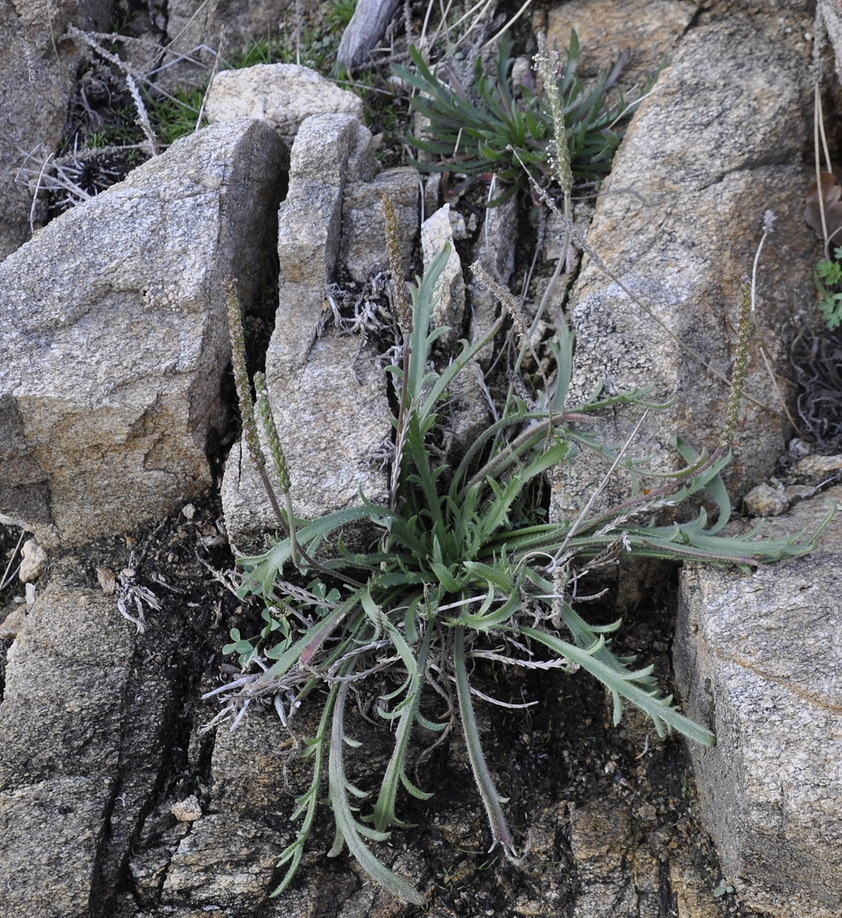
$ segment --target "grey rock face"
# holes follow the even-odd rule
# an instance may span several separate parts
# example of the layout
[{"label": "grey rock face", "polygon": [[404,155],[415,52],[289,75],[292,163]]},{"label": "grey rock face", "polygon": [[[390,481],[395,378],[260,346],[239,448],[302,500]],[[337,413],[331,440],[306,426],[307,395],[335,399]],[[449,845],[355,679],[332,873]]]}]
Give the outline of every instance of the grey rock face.
[{"label": "grey rock face", "polygon": [[[518,204],[517,199],[513,197],[506,203],[487,210],[477,252],[476,259],[495,282],[508,286],[514,269],[517,236]],[[471,287],[471,299],[473,310],[471,318],[471,329],[473,341],[483,337],[492,326],[500,306],[491,292],[481,285],[476,284]],[[492,348],[479,354],[479,359],[484,365],[490,362]]]},{"label": "grey rock face", "polygon": [[381,199],[386,194],[392,201],[397,218],[404,264],[404,277],[408,273],[413,244],[418,232],[418,212],[419,180],[417,171],[411,167],[384,170],[370,181],[349,183],[345,188],[343,201],[339,259],[340,266],[355,282],[364,283],[371,276],[389,269]]},{"label": "grey rock face", "polygon": [[37,914],[57,918],[81,918],[88,913],[89,898],[99,852],[101,827],[112,804],[119,757],[122,711],[133,648],[131,626],[117,615],[113,601],[98,592],[51,586],[33,607],[25,627],[10,651],[4,698],[0,710],[0,830],[3,840],[4,884],[1,913],[9,916]]},{"label": "grey rock face", "polygon": [[102,26],[107,23],[111,5],[108,0],[13,0],[12,4],[20,20],[21,25],[28,31],[31,37],[37,36],[37,40],[43,51],[50,47],[54,50],[56,43],[60,41],[67,26],[74,22],[82,23],[81,28]]},{"label": "grey rock face", "polygon": [[[140,551],[129,554],[120,539],[106,540],[51,561],[49,584],[16,627],[16,639],[5,654],[8,635],[0,634],[0,650],[9,660],[0,687],[3,691],[0,709],[0,870],[4,878],[0,912],[5,918],[39,916],[54,918],[87,918],[91,915],[124,915],[115,905],[118,887],[131,884],[133,913],[159,892],[172,855],[191,823],[177,821],[173,806],[201,789],[195,784],[178,790],[172,780],[183,781],[188,736],[183,721],[206,657],[200,650],[197,666],[191,655],[205,640],[212,621],[204,605],[184,603],[185,568],[170,553],[180,545],[188,549],[182,557],[193,559],[215,511],[202,507],[194,524],[170,526],[166,544],[144,534]],[[141,594],[137,578],[120,575],[118,597],[97,586],[92,566],[106,564],[119,570],[129,560],[137,574],[160,572],[153,591]],[[136,598],[144,595],[147,627],[144,633],[120,615],[119,598],[137,615]],[[127,863],[136,846],[144,849],[127,870]]]},{"label": "grey rock face", "polygon": [[[4,700],[0,710],[0,790],[23,784],[36,784],[58,776],[70,777],[105,773],[116,768],[117,739],[120,729],[120,700],[127,678],[132,649],[130,627],[116,612],[114,601],[93,591],[72,591],[51,585],[36,603],[19,638],[10,651]],[[63,625],[71,617],[75,629],[65,633]]]},{"label": "grey rock face", "polygon": [[270,828],[265,817],[271,810],[285,810],[291,800],[290,787],[284,778],[288,755],[288,738],[278,720],[258,715],[250,717],[234,733],[224,727],[215,739],[211,768],[214,790],[213,812],[204,815],[194,823],[189,834],[182,839],[172,858],[163,887],[164,900],[186,902],[197,908],[211,901],[233,909],[258,908],[272,890],[273,870],[282,851],[292,839],[292,832]]},{"label": "grey rock face", "polygon": [[128,180],[57,219],[0,266],[0,285],[3,290],[0,377],[0,406],[6,432],[0,450],[4,473],[0,489],[0,513],[34,531],[45,545],[78,543],[98,535],[137,527],[139,522],[164,514],[209,484],[208,438],[225,423],[219,388],[229,353],[223,286],[224,276],[236,273],[247,296],[262,277],[267,257],[266,242],[278,196],[283,145],[272,130],[255,120],[216,125],[173,146],[167,153],[136,170]]},{"label": "grey rock face", "polygon": [[[0,833],[3,839],[4,868],[3,915],[16,918],[36,914],[45,918],[85,918],[89,913],[90,888],[95,878],[96,855],[99,845],[99,829],[106,815],[110,786],[106,779],[94,777],[59,777],[47,782],[0,792]],[[61,808],[62,818],[55,820],[56,806]]]},{"label": "grey rock face", "polygon": [[320,114],[346,113],[361,117],[363,105],[359,96],[340,87],[309,68],[292,64],[265,64],[243,69],[222,71],[215,76],[209,94],[206,108],[208,120],[212,123],[246,117],[263,119],[270,123],[287,143],[291,144],[302,122],[308,117]]},{"label": "grey rock face", "polygon": [[[730,570],[688,568],[682,575],[678,625],[674,654],[678,682],[691,714],[716,732],[719,744],[711,749],[691,748],[703,812],[722,859],[723,874],[733,882],[744,902],[775,918],[802,914],[817,918],[834,918],[842,912],[842,651],[840,633],[838,560],[842,538],[842,521],[837,517],[820,539],[819,547],[810,555],[746,575]],[[824,500],[816,499],[798,504],[788,515],[765,521],[764,533],[777,538],[795,537],[803,530],[814,531],[828,510]],[[839,503],[842,491],[838,486],[826,495]]]},{"label": "grey rock face", "polygon": [[454,236],[450,220],[450,204],[445,204],[426,219],[421,227],[421,242],[425,271],[446,246],[450,246],[450,253],[438,280],[436,288],[437,305],[432,320],[435,325],[446,325],[450,330],[445,337],[452,346],[459,337],[464,319],[465,305],[465,285],[460,257],[454,246]]},{"label": "grey rock face", "polygon": [[34,0],[30,2],[4,0],[0,5],[0,32],[3,36],[3,45],[0,51],[0,84],[3,88],[3,100],[0,109],[0,131],[3,139],[0,152],[0,261],[14,251],[30,237],[31,195],[20,171],[28,155],[45,159],[59,144],[67,115],[67,102],[72,90],[81,55],[64,37],[65,28],[71,22],[81,28],[102,28],[107,21],[109,4],[100,0]]},{"label": "grey rock face", "polygon": [[819,0],[817,5],[819,14],[834,51],[837,76],[842,82],[842,11],[840,11],[839,5],[832,0]]},{"label": "grey rock face", "polygon": [[261,823],[242,819],[236,820],[236,833],[232,834],[232,820],[228,814],[221,813],[207,816],[197,822],[190,833],[182,839],[170,862],[163,888],[164,896],[173,901],[187,902],[197,909],[205,909],[208,901],[241,910],[258,908],[271,891],[273,870],[283,849],[277,832]]},{"label": "grey rock face", "polygon": [[219,53],[225,60],[234,52],[243,50],[252,42],[276,35],[282,18],[294,5],[294,0],[169,0],[166,4],[166,30],[169,37],[169,46],[173,55],[182,55],[200,61],[201,65],[191,64],[186,60],[161,75],[167,84],[193,79],[200,80],[206,77]]},{"label": "grey rock face", "polygon": [[[750,272],[766,209],[776,212],[778,230],[766,246],[761,266],[757,316],[736,460],[728,473],[743,486],[770,472],[784,448],[788,425],[778,394],[791,395],[784,380],[772,385],[760,348],[773,365],[783,351],[782,330],[788,318],[812,305],[810,273],[816,252],[800,212],[808,172],[801,164],[811,108],[807,59],[798,49],[764,36],[765,20],[735,19],[692,30],[633,120],[597,206],[588,241],[590,251],[572,297],[577,338],[577,366],[572,392],[583,398],[602,380],[610,393],[651,386],[655,400],[673,400],[669,408],[653,413],[632,448],[633,456],[651,456],[661,468],[674,462],[668,439],[677,433],[699,448],[716,446],[722,429],[727,383],[715,375],[730,377],[741,279]],[[598,473],[593,480],[566,482],[554,495],[555,512],[565,515],[590,493]],[[619,412],[619,423],[606,420],[605,438],[622,444],[637,419],[634,412]],[[652,316],[630,300],[620,283],[641,300]],[[607,278],[601,265],[607,266],[619,283]]]},{"label": "grey rock face", "polygon": [[[289,191],[279,211],[279,303],[275,329],[266,354],[267,388],[291,475],[295,514],[311,519],[356,503],[361,491],[374,503],[386,499],[386,477],[376,463],[377,450],[390,431],[385,375],[376,362],[376,354],[356,338],[341,336],[333,328],[318,336],[328,282],[332,280],[340,253],[344,194],[349,187],[359,210],[362,185],[373,181],[376,170],[370,134],[352,114],[313,115],[302,124],[292,148]],[[234,448],[228,461],[222,490],[228,531],[237,547],[254,546],[277,525],[251,462],[241,460],[240,449]],[[376,182],[368,199],[373,204],[375,195],[385,184]],[[346,250],[352,258],[357,243],[350,241]]]},{"label": "grey rock face", "polygon": [[589,68],[609,69],[620,52],[626,48],[634,49],[623,77],[623,82],[629,84],[636,82],[640,85],[652,75],[665,60],[669,60],[694,16],[698,12],[699,4],[682,0],[625,0],[621,6],[609,0],[571,0],[548,10],[548,45],[562,51],[569,45],[571,29],[575,29],[585,55],[583,63]]}]

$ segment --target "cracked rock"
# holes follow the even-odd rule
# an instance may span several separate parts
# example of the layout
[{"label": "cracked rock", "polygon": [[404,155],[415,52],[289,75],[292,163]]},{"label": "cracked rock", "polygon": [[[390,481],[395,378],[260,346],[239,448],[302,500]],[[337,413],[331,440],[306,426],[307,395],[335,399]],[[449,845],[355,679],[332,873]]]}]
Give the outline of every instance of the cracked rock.
[{"label": "cracked rock", "polygon": [[58,218],[0,265],[0,287],[5,291],[0,309],[0,425],[4,434],[0,449],[0,517],[33,531],[45,547],[77,544],[102,534],[128,530],[147,520],[165,515],[211,484],[207,454],[226,420],[220,390],[229,350],[223,278],[236,273],[244,299],[260,280],[278,197],[283,144],[269,127],[256,121],[241,120],[213,126],[173,145],[166,153],[135,170],[128,179]]}]

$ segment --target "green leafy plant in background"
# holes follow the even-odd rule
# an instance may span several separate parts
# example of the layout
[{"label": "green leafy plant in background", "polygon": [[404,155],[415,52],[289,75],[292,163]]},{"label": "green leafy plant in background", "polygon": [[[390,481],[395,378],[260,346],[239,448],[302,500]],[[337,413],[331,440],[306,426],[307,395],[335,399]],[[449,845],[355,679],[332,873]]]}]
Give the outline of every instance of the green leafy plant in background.
[{"label": "green leafy plant in background", "polygon": [[325,21],[328,26],[335,30],[344,30],[350,23],[356,10],[357,4],[357,0],[336,0],[328,9],[325,15]]},{"label": "green leafy plant in background", "polygon": [[[145,148],[147,156],[204,126],[203,110],[211,75],[210,71],[195,85],[187,85],[166,90],[150,76],[122,58],[118,52],[125,36],[84,32],[71,26],[69,30],[71,37],[90,48],[98,60],[96,82],[105,85],[115,104],[102,113],[92,107],[82,94],[67,146],[73,149],[95,149],[112,146]],[[232,54],[230,60],[217,59],[217,67],[239,69],[260,64],[283,62],[301,63],[323,72],[329,71],[341,38],[341,33],[353,14],[357,0],[337,0],[326,6],[321,16],[323,30],[303,27],[302,11],[289,12],[287,29],[252,42],[242,50]],[[183,58],[193,65],[201,63],[188,55]],[[173,52],[176,61],[181,57]]]},{"label": "green leafy plant in background", "polygon": [[485,74],[481,58],[476,59],[473,92],[461,85],[455,78],[447,82],[427,64],[418,48],[412,47],[409,52],[414,69],[396,66],[395,74],[419,92],[412,98],[412,105],[428,122],[421,137],[408,137],[410,145],[438,158],[436,162],[416,161],[418,168],[430,171],[449,171],[470,176],[492,174],[509,188],[494,201],[500,203],[533,180],[544,187],[556,176],[547,151],[556,129],[548,100],[558,99],[563,115],[573,176],[578,181],[600,180],[608,171],[623,133],[620,123],[634,112],[642,97],[626,102],[616,86],[628,56],[622,55],[610,71],[603,72],[588,86],[578,75],[580,48],[577,35],[573,30],[563,66],[533,88],[524,81],[516,84],[513,78],[513,60],[508,35],[500,40],[495,73]]},{"label": "green leafy plant in background", "polygon": [[[156,143],[163,147],[168,146],[180,138],[192,134],[205,123],[201,116],[206,88],[188,87],[174,90],[170,93],[161,93],[149,88],[141,89],[139,94],[150,128],[154,134]],[[84,148],[97,149],[115,146],[123,147],[138,146],[143,143],[146,136],[139,122],[136,104],[115,109],[111,112],[112,120],[99,129],[86,134]]]},{"label": "green leafy plant in background", "polygon": [[[442,455],[440,434],[447,424],[447,398],[454,381],[502,327],[502,317],[481,342],[462,344],[456,358],[437,366],[435,344],[447,330],[433,325],[440,276],[449,253],[446,249],[435,259],[408,299],[401,282],[394,288],[401,358],[390,368],[397,396],[389,502],[383,506],[366,502],[309,522],[294,519],[289,477],[260,376],[256,381],[257,407],[274,473],[260,443],[242,349],[240,316],[233,285],[228,289],[235,367],[247,447],[269,488],[283,536],[265,555],[242,558],[241,598],[256,598],[265,610],[261,634],[246,641],[236,629],[226,650],[258,669],[217,690],[240,718],[253,699],[273,699],[283,721],[307,697],[321,709],[317,730],[303,741],[302,754],[312,763],[312,778],[294,809],[301,826],[278,864],[287,871],[275,892],[286,890],[299,866],[321,802],[330,807],[336,828],[332,856],[346,848],[373,880],[404,901],[421,904],[425,897],[387,865],[375,848],[405,824],[397,812],[400,794],[423,799],[432,793],[412,780],[417,744],[455,724],[461,731],[494,846],[516,860],[516,844],[485,757],[475,712],[474,661],[487,660],[498,666],[586,672],[603,683],[612,700],[615,724],[627,702],[647,713],[660,735],[673,729],[700,743],[713,744],[713,734],[682,715],[658,689],[651,668],[614,654],[610,638],[620,624],[591,625],[575,606],[582,580],[612,557],[649,557],[751,566],[808,551],[811,544],[724,535],[731,508],[719,475],[729,457],[727,445],[735,423],[745,365],[738,360],[722,443],[707,457],[678,442],[687,466],[646,493],[641,490],[614,506],[598,508],[594,493],[574,519],[547,520],[540,497],[542,477],[555,466],[588,461],[592,449],[612,456],[612,471],[625,462],[626,448],[608,450],[581,429],[584,420],[603,409],[646,404],[643,391],[612,398],[597,393],[579,405],[566,405],[573,366],[573,335],[561,324],[554,347],[556,376],[527,395],[512,386],[500,395],[495,421],[458,457]],[[381,691],[377,715],[392,736],[392,754],[370,799],[349,774],[345,750],[357,744],[347,714],[350,691],[366,679]],[[655,511],[704,492],[719,511],[713,524],[703,509],[688,521],[657,524]],[[353,551],[343,545],[342,530],[365,523],[372,536],[366,549]],[[394,279],[398,279],[394,213],[384,200]],[[746,333],[750,316],[750,295],[744,290],[740,327]],[[745,358],[747,332],[737,346]]]}]

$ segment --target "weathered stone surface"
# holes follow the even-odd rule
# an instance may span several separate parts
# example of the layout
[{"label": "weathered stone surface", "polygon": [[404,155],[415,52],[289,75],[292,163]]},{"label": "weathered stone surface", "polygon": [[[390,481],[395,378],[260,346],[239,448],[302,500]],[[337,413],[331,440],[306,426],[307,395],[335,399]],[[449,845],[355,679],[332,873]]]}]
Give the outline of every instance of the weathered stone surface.
[{"label": "weathered stone surface", "polygon": [[[291,801],[307,789],[307,779],[299,776],[307,773],[307,767],[297,758],[293,736],[283,727],[274,711],[253,710],[243,719],[235,730],[229,729],[230,724],[224,724],[215,735],[211,768],[214,785],[214,802],[217,807],[231,814],[232,818],[261,818],[272,808]],[[303,730],[305,735],[318,724],[306,722],[298,725],[295,730]]]},{"label": "weathered stone surface", "polygon": [[842,83],[842,12],[836,0],[818,0],[817,7],[818,12],[834,51],[836,62],[836,69],[837,79]]},{"label": "weathered stone surface", "polygon": [[385,246],[385,232],[381,199],[384,194],[392,200],[398,223],[404,278],[409,270],[414,242],[418,234],[418,214],[419,178],[416,169],[409,167],[383,171],[370,182],[349,183],[345,188],[342,212],[339,263],[353,280],[363,283],[377,273],[389,270],[388,253]]},{"label": "weathered stone surface", "polygon": [[[376,173],[371,134],[350,114],[314,115],[302,124],[291,152],[289,191],[279,211],[279,303],[275,329],[266,354],[266,373],[269,396],[290,470],[295,514],[303,518],[314,518],[357,502],[361,490],[370,501],[381,502],[386,498],[386,478],[374,459],[390,428],[385,376],[372,351],[361,347],[358,339],[340,335],[332,329],[317,337],[327,285],[332,279],[339,255],[343,197],[347,183],[369,183]],[[238,548],[252,547],[278,526],[251,462],[242,462],[236,447],[228,459],[223,487],[223,501],[229,533]]]},{"label": "weathered stone surface", "polygon": [[425,271],[447,245],[450,249],[450,253],[437,282],[436,295],[438,302],[432,318],[432,325],[447,325],[451,330],[446,337],[452,345],[458,339],[461,333],[465,309],[465,287],[461,261],[454,244],[454,236],[450,216],[450,204],[445,204],[425,220],[421,227],[421,243]]},{"label": "weathered stone surface", "polygon": [[699,9],[700,4],[683,0],[625,0],[621,6],[609,0],[572,0],[554,7],[547,14],[547,44],[563,53],[569,44],[571,31],[575,29],[582,49],[581,69],[585,75],[608,69],[621,52],[627,49],[632,53],[622,81],[625,85],[637,81],[638,87],[668,61]]},{"label": "weathered stone surface", "polygon": [[4,35],[0,56],[0,84],[3,88],[3,101],[0,110],[0,132],[4,140],[0,146],[0,242],[0,261],[31,237],[30,216],[32,196],[22,176],[21,167],[28,164],[27,155],[45,160],[58,145],[65,126],[68,102],[81,58],[79,51],[64,38],[64,30],[70,22],[82,28],[100,29],[106,24],[110,5],[102,0],[35,0],[31,3],[26,0],[1,0],[0,5],[0,34]]},{"label": "weathered stone surface", "polygon": [[212,903],[218,907],[249,911],[254,909],[270,894],[274,868],[286,843],[282,835],[265,825],[240,818],[233,823],[226,813],[206,816],[194,823],[190,832],[181,841],[170,862],[163,888],[164,898],[205,910]]},{"label": "weathered stone surface", "polygon": [[96,535],[134,528],[142,521],[168,513],[180,501],[198,493],[209,484],[208,439],[225,421],[219,388],[229,353],[223,282],[226,275],[236,274],[245,300],[263,277],[278,191],[283,144],[269,127],[254,120],[215,125],[174,145],[167,153],[137,169],[126,181],[60,217],[0,266],[3,300],[0,375],[0,411],[5,435],[0,450],[4,473],[0,489],[0,514],[26,525],[46,545],[78,543]]},{"label": "weathered stone surface", "polygon": [[[508,202],[487,210],[474,257],[496,283],[508,286],[515,266],[516,231],[518,216],[518,201],[514,196]],[[471,338],[476,341],[487,334],[494,322],[501,307],[494,295],[484,285],[474,283],[471,288],[470,299],[472,307],[471,322]],[[490,359],[493,349],[489,348],[477,357],[485,366]]]},{"label": "weathered stone surface", "polygon": [[82,28],[94,28],[106,25],[111,11],[111,3],[107,0],[13,0],[12,4],[29,39],[35,38],[40,51],[52,50],[55,54],[57,44],[64,38],[64,33],[68,25],[75,24]]},{"label": "weathered stone surface", "polygon": [[[389,436],[390,424],[384,372],[378,365],[376,352],[370,347],[361,348],[357,338],[337,335],[332,329],[314,343],[307,362],[293,379],[268,384],[273,410],[290,471],[294,512],[302,519],[312,519],[359,503],[361,493],[376,504],[387,500],[386,474],[376,455]],[[223,495],[227,527],[233,543],[241,550],[258,545],[279,527],[249,456],[241,460],[240,443],[232,449],[227,465]]]},{"label": "weathered stone surface", "polygon": [[267,120],[290,146],[302,122],[308,117],[321,114],[342,113],[362,117],[362,98],[344,89],[307,67],[291,64],[265,64],[243,69],[222,71],[215,76],[208,97],[206,111],[210,123],[246,117]]},{"label": "weathered stone surface", "polygon": [[835,476],[842,474],[842,455],[826,455],[812,454],[804,457],[795,463],[791,471],[791,480],[801,483],[815,486],[827,481]]},{"label": "weathered stone surface", "polygon": [[[604,381],[609,394],[652,385],[654,400],[673,400],[669,408],[651,415],[631,451],[635,457],[651,456],[662,467],[675,461],[668,439],[677,434],[699,447],[713,448],[720,439],[728,385],[700,363],[699,357],[721,375],[729,378],[736,335],[734,324],[742,279],[751,269],[765,211],[770,208],[778,216],[777,231],[767,244],[759,271],[758,309],[736,457],[728,474],[744,488],[770,472],[784,450],[789,425],[779,400],[792,394],[785,379],[773,384],[766,368],[785,354],[782,330],[788,317],[812,306],[811,273],[816,250],[803,221],[801,201],[808,178],[801,161],[809,128],[810,94],[807,59],[798,50],[764,36],[766,18],[735,18],[692,30],[633,121],[598,202],[588,241],[590,253],[573,294],[577,365],[570,405]],[[566,515],[588,496],[601,473],[594,464],[592,476],[558,484],[553,500],[555,514]],[[621,411],[602,428],[607,442],[624,443],[639,415],[632,411]],[[620,283],[642,301],[651,316],[627,296]],[[616,280],[606,277],[604,265]]]},{"label": "weathered stone surface", "polygon": [[[735,886],[742,901],[771,918],[789,918],[800,913],[815,918],[836,918],[842,911],[842,652],[838,592],[839,555],[842,550],[842,519],[836,518],[821,537],[818,548],[809,555],[745,575],[732,570],[688,568],[683,572],[674,660],[682,695],[688,699],[689,713],[717,732],[716,748],[691,747],[704,818],[720,852],[723,874]],[[814,530],[828,510],[822,497],[798,504],[789,514],[765,521],[763,533],[775,537],[794,537],[804,530]],[[842,501],[842,488],[836,486],[826,497]]]},{"label": "weathered stone surface", "polygon": [[194,821],[172,855],[162,889],[162,902],[202,908],[212,903],[223,908],[255,910],[264,904],[278,879],[274,871],[279,855],[292,839],[293,824],[283,817],[292,807],[295,795],[303,792],[307,784],[296,781],[294,775],[303,767],[293,761],[293,742],[274,714],[255,711],[232,733],[225,724],[215,737],[211,767],[213,794],[209,812]]},{"label": "weathered stone surface", "polygon": [[[374,178],[377,170],[373,155],[371,135],[354,116],[339,114],[313,116],[303,124],[292,150],[288,194],[279,211],[279,240],[281,316],[286,317],[287,334],[296,333],[299,322],[290,321],[289,310],[297,309],[298,293],[305,294],[305,302],[294,316],[312,322],[319,314],[312,309],[315,296],[320,311],[325,287],[332,277],[339,251],[343,196],[347,181],[366,182]],[[296,350],[283,358],[293,363],[302,359],[301,345],[308,336],[309,329],[300,329],[297,333],[303,336]]]},{"label": "weathered stone surface", "polygon": [[47,557],[46,553],[35,540],[31,539],[25,542],[21,550],[21,562],[18,577],[22,583],[29,583],[37,581],[42,575],[46,567]]},{"label": "weathered stone surface", "polygon": [[756,516],[776,516],[786,511],[790,506],[792,495],[791,491],[782,487],[774,487],[768,483],[761,483],[744,496],[744,506],[749,513]]},{"label": "weathered stone surface", "polygon": [[31,785],[0,792],[0,837],[2,841],[3,883],[0,911],[5,918],[89,918],[91,885],[96,881],[96,856],[101,842],[100,831],[110,799],[110,782],[104,777],[64,776]]},{"label": "weathered stone surface", "polygon": [[[194,571],[197,540],[219,510],[202,506],[193,523],[171,524],[164,539],[143,536],[130,554],[121,539],[105,540],[50,562],[50,582],[16,630],[4,674],[7,635],[0,635],[0,876],[4,877],[0,902],[2,916],[70,918],[121,914],[116,909],[117,890],[129,886],[138,893],[133,905],[146,904],[163,882],[163,872],[189,823],[179,823],[171,813],[172,805],[199,791],[186,769],[190,709],[207,650],[196,651],[207,639],[211,605]],[[96,583],[94,567],[105,563],[120,570],[128,560],[134,565],[134,590],[145,573],[158,575],[145,581],[159,595],[154,607],[145,603],[147,627],[143,634],[117,610],[120,597],[136,615],[133,593],[121,577],[121,596],[106,595]],[[126,864],[137,845],[144,849],[135,881]],[[176,556],[189,562],[187,572]],[[196,601],[188,602],[186,585]]]},{"label": "weathered stone surface", "polygon": [[78,591],[50,585],[31,609],[25,627],[9,651],[6,687],[0,713],[0,789],[36,783],[58,775],[72,776],[110,773],[116,769],[123,692],[133,649],[132,628],[116,611],[115,602],[98,591]]},{"label": "weathered stone surface", "polygon": [[162,75],[164,82],[169,85],[191,79],[200,83],[217,63],[216,58],[219,53],[224,60],[234,52],[245,50],[251,42],[261,41],[277,35],[281,19],[292,10],[300,8],[300,1],[290,0],[167,0],[165,23],[171,56],[183,55],[200,63],[192,64],[186,60],[174,67],[169,67]]},{"label": "weathered stone surface", "polygon": [[133,650],[132,627],[117,614],[114,602],[97,591],[50,586],[36,602],[8,656],[5,691],[0,710],[0,856],[4,881],[2,915],[15,916],[42,915],[54,918],[83,918],[88,915],[91,887],[95,879],[102,829],[113,802],[119,757],[124,697]]}]

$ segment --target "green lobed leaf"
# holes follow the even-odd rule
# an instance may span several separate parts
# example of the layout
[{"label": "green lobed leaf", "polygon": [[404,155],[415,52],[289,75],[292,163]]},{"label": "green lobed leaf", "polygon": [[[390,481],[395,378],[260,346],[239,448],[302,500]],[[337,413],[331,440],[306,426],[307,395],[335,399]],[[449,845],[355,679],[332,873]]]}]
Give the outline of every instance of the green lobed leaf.
[{"label": "green lobed leaf", "polygon": [[344,712],[349,683],[345,682],[340,686],[333,716],[328,772],[329,782],[329,795],[336,828],[336,840],[328,855],[336,856],[345,844],[363,869],[373,880],[399,899],[419,906],[425,903],[425,897],[378,859],[364,841],[363,837],[379,840],[388,839],[388,833],[366,827],[354,818],[348,798],[343,756]]},{"label": "green lobed leaf", "polygon": [[621,711],[619,699],[624,698],[634,704],[651,718],[660,736],[671,728],[703,745],[715,745],[715,737],[713,733],[681,714],[669,704],[669,699],[659,697],[652,691],[635,685],[633,680],[640,677],[630,672],[617,661],[615,665],[610,665],[595,656],[593,651],[604,649],[604,643],[597,643],[592,649],[584,649],[535,628],[522,626],[521,630],[523,634],[543,644],[560,656],[577,664],[601,681],[612,694],[615,701],[615,724]]}]

